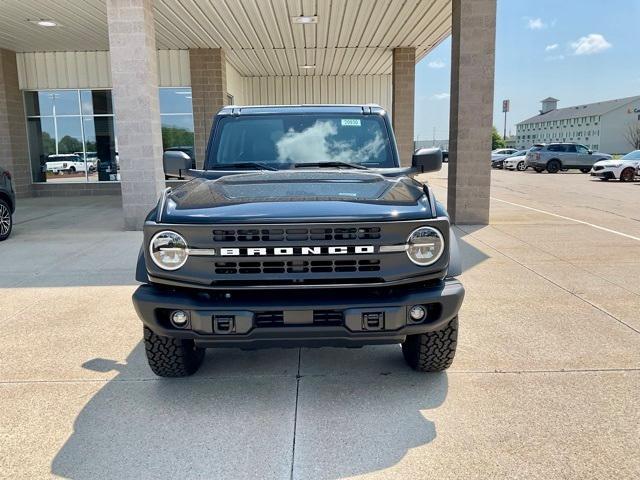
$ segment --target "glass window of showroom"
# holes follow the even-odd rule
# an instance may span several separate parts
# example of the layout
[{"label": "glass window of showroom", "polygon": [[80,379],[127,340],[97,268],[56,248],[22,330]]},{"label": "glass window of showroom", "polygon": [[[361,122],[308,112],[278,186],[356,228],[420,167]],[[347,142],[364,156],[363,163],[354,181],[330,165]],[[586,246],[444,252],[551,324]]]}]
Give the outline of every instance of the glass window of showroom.
[{"label": "glass window of showroom", "polygon": [[[117,145],[117,120],[114,120],[113,104],[110,90],[67,89],[57,90],[25,91],[25,98],[31,167],[34,182],[87,182],[120,181],[120,161]],[[163,148],[178,148],[193,156],[193,124],[190,88],[161,88],[159,94],[163,144]]]}]

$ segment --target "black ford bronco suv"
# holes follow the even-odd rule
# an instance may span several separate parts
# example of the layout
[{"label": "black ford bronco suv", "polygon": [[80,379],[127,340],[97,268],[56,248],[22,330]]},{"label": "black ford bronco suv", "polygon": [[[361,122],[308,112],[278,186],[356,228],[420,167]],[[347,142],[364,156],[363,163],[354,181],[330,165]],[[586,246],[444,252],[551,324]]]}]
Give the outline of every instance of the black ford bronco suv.
[{"label": "black ford bronco suv", "polygon": [[[168,188],[144,223],[144,240],[137,266],[136,279],[142,283],[132,297],[143,324],[148,363],[156,375],[172,377],[191,375],[201,366],[206,348],[318,347],[323,346],[357,347],[373,344],[400,344],[407,363],[418,371],[440,371],[451,366],[457,343],[458,313],[465,291],[456,277],[461,273],[460,254],[446,212],[428,187],[411,178],[416,174],[440,169],[442,160],[439,149],[422,150],[413,154],[412,167],[401,168],[390,122],[384,110],[377,106],[304,106],[224,107],[214,119],[203,170],[188,170],[187,175],[194,178],[178,188]],[[166,152],[165,165],[181,170],[191,169],[191,159],[182,152]]]}]

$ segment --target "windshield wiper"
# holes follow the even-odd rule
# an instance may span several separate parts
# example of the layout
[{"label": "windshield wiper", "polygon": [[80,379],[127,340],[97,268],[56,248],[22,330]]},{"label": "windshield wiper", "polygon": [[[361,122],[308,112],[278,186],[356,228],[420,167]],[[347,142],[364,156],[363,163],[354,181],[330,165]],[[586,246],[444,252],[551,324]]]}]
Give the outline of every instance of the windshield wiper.
[{"label": "windshield wiper", "polygon": [[294,164],[294,168],[301,168],[310,167],[325,168],[323,167],[332,168],[342,168],[365,169],[369,169],[362,165],[345,162],[339,161],[326,161],[324,162],[302,162]]},{"label": "windshield wiper", "polygon": [[253,169],[262,170],[277,171],[278,169],[268,165],[262,163],[252,162],[236,162],[238,163],[217,164],[209,165],[207,169],[212,170],[229,169],[227,170],[238,169]]}]

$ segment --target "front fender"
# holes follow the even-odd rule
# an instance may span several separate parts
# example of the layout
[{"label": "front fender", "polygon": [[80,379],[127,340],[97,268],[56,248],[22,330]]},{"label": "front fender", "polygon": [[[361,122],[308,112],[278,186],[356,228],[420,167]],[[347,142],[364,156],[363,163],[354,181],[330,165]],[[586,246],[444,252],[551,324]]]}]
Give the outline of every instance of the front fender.
[{"label": "front fender", "polygon": [[462,262],[461,255],[457,238],[452,228],[450,228],[450,232],[449,259],[449,265],[447,271],[447,278],[457,277],[462,274]]},{"label": "front fender", "polygon": [[138,258],[136,267],[135,280],[142,283],[149,283],[148,273],[147,272],[144,254],[142,245],[141,247]]}]

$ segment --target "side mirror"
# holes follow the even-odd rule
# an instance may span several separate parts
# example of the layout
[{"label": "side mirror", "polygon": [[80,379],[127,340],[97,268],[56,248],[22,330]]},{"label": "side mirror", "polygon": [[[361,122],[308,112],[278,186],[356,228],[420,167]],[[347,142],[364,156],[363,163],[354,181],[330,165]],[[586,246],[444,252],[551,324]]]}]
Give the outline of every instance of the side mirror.
[{"label": "side mirror", "polygon": [[163,166],[166,177],[176,177],[179,179],[183,179],[183,177],[192,166],[192,160],[190,156],[184,152],[180,151],[165,151],[163,154]]},{"label": "side mirror", "polygon": [[588,150],[588,154],[591,155],[593,154],[593,151],[592,150]]},{"label": "side mirror", "polygon": [[421,148],[414,153],[412,157],[412,168],[416,169],[420,173],[432,172],[439,171],[442,167],[442,152],[440,148]]}]

